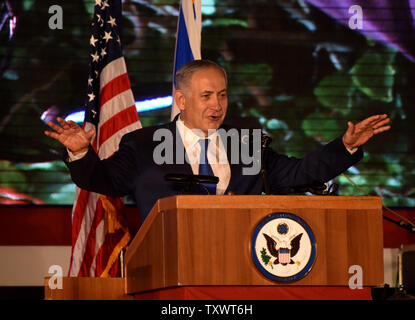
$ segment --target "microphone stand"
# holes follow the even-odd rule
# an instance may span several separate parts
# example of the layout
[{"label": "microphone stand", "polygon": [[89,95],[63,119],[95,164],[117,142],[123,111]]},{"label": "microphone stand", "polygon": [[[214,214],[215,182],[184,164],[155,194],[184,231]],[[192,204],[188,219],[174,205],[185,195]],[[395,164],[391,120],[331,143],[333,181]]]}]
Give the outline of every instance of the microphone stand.
[{"label": "microphone stand", "polygon": [[208,189],[205,185],[200,183],[196,183],[196,185],[200,187],[200,186],[204,188],[207,193],[207,195],[210,195],[210,193]]},{"label": "microphone stand", "polygon": [[403,220],[399,221],[394,220],[384,215],[383,214],[383,219],[384,219],[395,224],[400,227],[412,233],[415,233],[415,226],[414,226],[410,224],[405,224],[405,222]]},{"label": "microphone stand", "polygon": [[[385,206],[382,207],[385,209],[402,220],[398,222],[399,221],[394,220],[383,215],[383,219],[384,219],[393,223],[403,228],[412,233],[415,233],[415,225],[410,221],[402,216],[396,212]],[[368,193],[354,182],[353,180],[349,178],[346,174],[342,173],[343,176],[355,187],[359,190],[361,191],[369,197],[369,193]],[[405,224],[403,220],[404,220],[409,224]]]},{"label": "microphone stand", "polygon": [[182,190],[183,192],[187,192],[191,190],[196,186],[201,187],[207,192],[207,195],[210,195],[210,193],[207,187],[203,184],[197,181],[187,181],[183,182],[184,185]]},{"label": "microphone stand", "polygon": [[403,246],[401,245],[399,249],[398,258],[398,283],[397,292],[391,297],[387,299],[390,300],[415,300],[415,297],[407,293],[404,287],[403,282],[403,269],[402,262],[403,250]]},{"label": "microphone stand", "polygon": [[264,185],[265,194],[269,195],[270,193],[271,195],[270,190],[267,178],[266,169],[265,165],[264,164],[264,152],[265,148],[269,145],[272,140],[268,135],[262,134],[261,137],[261,168],[260,172]]}]

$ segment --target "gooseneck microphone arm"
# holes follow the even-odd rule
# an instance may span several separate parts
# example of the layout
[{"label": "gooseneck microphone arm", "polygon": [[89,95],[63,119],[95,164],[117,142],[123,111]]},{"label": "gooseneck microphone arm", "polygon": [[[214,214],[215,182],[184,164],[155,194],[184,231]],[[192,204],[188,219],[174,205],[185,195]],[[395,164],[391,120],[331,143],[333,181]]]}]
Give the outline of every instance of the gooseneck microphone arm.
[{"label": "gooseneck microphone arm", "polygon": [[189,188],[196,185],[202,187],[207,192],[208,196],[210,193],[208,189],[203,183],[216,184],[219,182],[219,178],[215,176],[205,175],[182,174],[166,174],[164,178],[167,181],[185,184],[185,188]]},{"label": "gooseneck microphone arm", "polygon": [[266,167],[264,163],[264,152],[265,150],[271,142],[272,140],[272,138],[267,135],[263,134],[261,136],[261,168],[260,172],[264,185],[264,190],[265,194],[269,195],[270,194],[270,190],[268,182],[267,177]]}]

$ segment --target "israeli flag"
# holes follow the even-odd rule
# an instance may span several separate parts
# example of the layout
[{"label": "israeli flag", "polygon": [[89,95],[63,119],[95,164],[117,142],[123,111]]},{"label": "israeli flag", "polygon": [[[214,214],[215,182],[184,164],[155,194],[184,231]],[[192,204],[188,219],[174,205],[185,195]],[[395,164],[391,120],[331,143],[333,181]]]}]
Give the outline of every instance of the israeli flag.
[{"label": "israeli flag", "polygon": [[[202,20],[201,11],[201,0],[181,0],[177,27],[173,77],[173,98],[176,84],[175,74],[182,66],[188,62],[201,59],[201,24]],[[180,111],[174,100],[171,111],[171,121]]]}]

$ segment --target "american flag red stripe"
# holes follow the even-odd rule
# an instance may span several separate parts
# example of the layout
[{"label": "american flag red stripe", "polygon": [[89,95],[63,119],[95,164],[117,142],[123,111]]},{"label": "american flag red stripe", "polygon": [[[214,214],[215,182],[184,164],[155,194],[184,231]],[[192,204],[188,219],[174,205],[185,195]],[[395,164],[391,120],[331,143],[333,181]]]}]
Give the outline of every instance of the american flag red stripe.
[{"label": "american flag red stripe", "polygon": [[[95,128],[96,132],[92,145],[101,159],[107,158],[118,150],[118,145],[123,135],[131,131],[141,128],[141,124],[138,117],[124,59],[121,53],[121,47],[117,25],[120,20],[121,8],[121,0],[102,0],[95,3],[93,30],[91,38],[91,53],[84,130]],[[116,262],[120,251],[128,242],[130,238],[127,227],[122,218],[123,204],[122,200],[103,196],[92,192],[77,189],[72,215],[72,252],[69,276],[119,276],[119,266]],[[108,228],[113,219],[117,219],[120,223],[121,227],[110,233]]]},{"label": "american flag red stripe", "polygon": [[84,263],[84,259],[87,259],[88,255],[93,253],[85,251],[91,247],[87,245],[88,237],[91,231],[92,224],[96,209],[96,204],[99,197],[97,194],[84,190],[79,190],[79,194],[86,194],[83,196],[87,199],[86,203],[81,206],[77,207],[77,199],[72,215],[74,219],[80,220],[81,224],[78,233],[74,233],[77,231],[72,228],[72,241],[73,245],[72,250],[73,255],[70,270],[70,276],[90,276],[90,271],[81,268]]},{"label": "american flag red stripe", "polygon": [[102,107],[106,102],[110,100],[115,96],[123,92],[131,89],[129,78],[127,73],[124,73],[107,83],[101,90],[101,96],[100,94],[101,99],[100,103]]},{"label": "american flag red stripe", "polygon": [[133,119],[137,113],[135,105],[134,105],[120,112],[115,116],[106,121],[101,127],[101,132],[99,140],[99,145],[101,145],[106,141],[113,136],[112,132],[123,128],[131,124]]},{"label": "american flag red stripe", "polygon": [[74,256],[77,256],[77,254],[74,254],[74,251],[80,230],[81,230],[81,225],[84,217],[84,213],[87,206],[88,197],[90,193],[88,191],[77,188],[76,192],[77,192],[73,208],[72,217],[72,246],[69,273],[71,276],[73,267],[74,260]]},{"label": "american flag red stripe", "polygon": [[[98,225],[104,218],[104,213],[101,201],[97,199],[96,206],[94,212],[95,213],[92,218],[92,222],[89,233],[87,237],[87,243],[86,241],[85,251],[80,269],[78,276],[85,274],[89,274],[91,276],[96,276],[92,273],[95,271],[90,269],[96,254],[95,250],[97,238],[97,231]],[[102,236],[99,233],[98,236]]]}]

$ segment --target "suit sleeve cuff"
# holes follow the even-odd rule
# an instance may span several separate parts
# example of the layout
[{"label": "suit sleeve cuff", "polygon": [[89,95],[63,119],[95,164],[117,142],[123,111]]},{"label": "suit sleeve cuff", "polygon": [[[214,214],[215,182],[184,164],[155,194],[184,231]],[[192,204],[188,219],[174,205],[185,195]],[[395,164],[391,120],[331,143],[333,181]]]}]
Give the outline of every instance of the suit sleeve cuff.
[{"label": "suit sleeve cuff", "polygon": [[67,150],[67,155],[68,153],[67,161],[68,163],[74,161],[81,159],[87,154],[88,150],[84,152],[74,155],[68,148]]},{"label": "suit sleeve cuff", "polygon": [[352,155],[359,149],[357,147],[355,148],[350,149],[350,148],[345,147],[350,154]]}]

